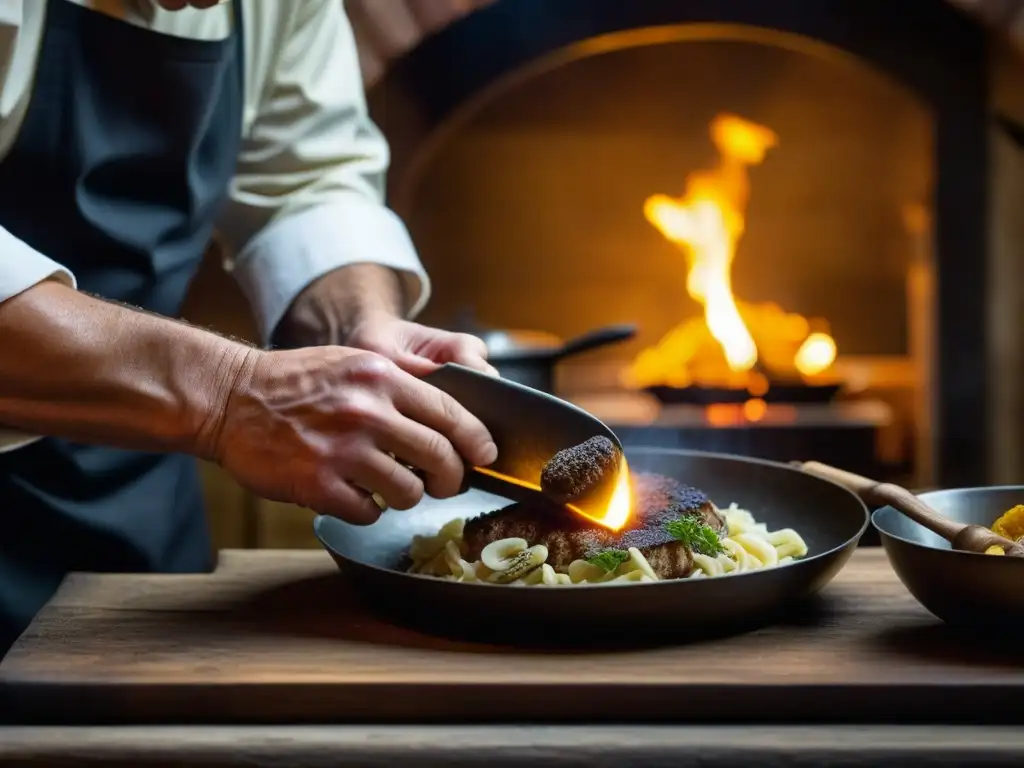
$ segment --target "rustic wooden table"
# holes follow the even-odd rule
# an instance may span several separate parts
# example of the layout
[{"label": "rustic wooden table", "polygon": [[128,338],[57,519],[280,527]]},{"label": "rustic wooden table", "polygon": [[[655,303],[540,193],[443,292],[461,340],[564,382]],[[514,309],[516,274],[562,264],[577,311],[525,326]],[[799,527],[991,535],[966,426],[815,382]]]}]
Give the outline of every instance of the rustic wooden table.
[{"label": "rustic wooden table", "polygon": [[212,765],[453,766],[522,764],[559,766],[783,764],[878,765],[923,761],[929,765],[1020,765],[1024,754],[1024,655],[1021,650],[951,630],[930,617],[904,590],[879,550],[862,549],[822,595],[782,623],[750,634],[706,644],[625,651],[530,652],[433,638],[376,620],[361,607],[323,552],[226,551],[215,574],[194,576],[72,575],[0,665],[0,699],[7,724],[0,729],[0,765]]}]

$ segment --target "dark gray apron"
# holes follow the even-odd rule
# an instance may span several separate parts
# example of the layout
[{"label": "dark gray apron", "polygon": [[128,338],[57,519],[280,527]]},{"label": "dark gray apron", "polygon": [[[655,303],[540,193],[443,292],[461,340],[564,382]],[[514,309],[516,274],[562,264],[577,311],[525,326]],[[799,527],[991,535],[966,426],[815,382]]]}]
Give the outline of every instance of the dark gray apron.
[{"label": "dark gray apron", "polygon": [[[46,25],[30,106],[11,153],[0,163],[0,224],[18,238],[74,271],[81,290],[136,305],[167,316],[176,316],[206,246],[235,167],[240,141],[243,104],[243,69],[241,0],[235,0],[233,33],[224,41],[195,41],[156,33],[62,0],[48,0]],[[47,438],[20,450],[0,455],[0,656],[6,651],[69,571],[194,572],[210,569],[212,561],[196,461],[187,456],[132,452]]]}]

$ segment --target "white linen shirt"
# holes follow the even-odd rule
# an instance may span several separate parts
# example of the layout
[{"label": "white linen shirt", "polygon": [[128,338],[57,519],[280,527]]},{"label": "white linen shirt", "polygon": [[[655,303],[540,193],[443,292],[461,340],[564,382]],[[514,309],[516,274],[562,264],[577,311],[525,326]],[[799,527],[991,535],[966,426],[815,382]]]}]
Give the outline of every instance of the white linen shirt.
[{"label": "white linen shirt", "polygon": [[[383,204],[385,175],[389,161],[388,145],[368,116],[354,38],[340,0],[242,0],[245,65],[245,88],[241,151],[217,231],[227,247],[229,267],[251,305],[263,340],[267,341],[292,300],[310,282],[336,268],[353,263],[375,263],[393,268],[402,276],[415,316],[429,297],[430,284],[402,221]],[[45,26],[47,0],[0,0],[0,163],[14,144],[30,99],[36,64]],[[53,0],[74,3],[157,33],[201,40],[225,39],[232,31],[233,17],[230,0],[205,10],[163,11],[154,0]],[[0,303],[49,278],[75,285],[74,275],[0,227]],[[36,438],[0,429],[0,452],[22,446]]]}]

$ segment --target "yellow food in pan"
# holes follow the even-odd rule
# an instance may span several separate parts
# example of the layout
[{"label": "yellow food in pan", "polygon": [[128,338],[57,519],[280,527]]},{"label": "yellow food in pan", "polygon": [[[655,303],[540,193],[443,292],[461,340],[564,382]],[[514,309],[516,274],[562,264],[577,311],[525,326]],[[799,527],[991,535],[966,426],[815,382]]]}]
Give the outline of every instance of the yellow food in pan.
[{"label": "yellow food in pan", "polygon": [[1017,505],[1011,509],[998,519],[992,526],[992,530],[996,533],[1014,541],[1019,541],[1024,539],[1024,505]]},{"label": "yellow food in pan", "polygon": [[[1024,541],[1024,505],[1017,505],[1001,516],[992,526],[992,531],[1012,541]],[[995,555],[1005,555],[1004,550],[999,545],[994,545],[986,550],[986,554]]]}]

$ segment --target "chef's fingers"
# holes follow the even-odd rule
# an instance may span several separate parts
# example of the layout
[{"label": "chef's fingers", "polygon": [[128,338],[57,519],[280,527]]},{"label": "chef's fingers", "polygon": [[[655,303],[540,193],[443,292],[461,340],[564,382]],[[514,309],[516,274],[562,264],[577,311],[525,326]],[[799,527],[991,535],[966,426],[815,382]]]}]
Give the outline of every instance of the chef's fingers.
[{"label": "chef's fingers", "polygon": [[355,525],[368,525],[377,521],[383,511],[374,499],[371,493],[343,479],[338,473],[335,467],[323,466],[304,477],[300,475],[293,480],[291,489],[286,493],[263,492],[263,495],[270,500],[294,503],[320,514],[335,517]]},{"label": "chef's fingers", "polygon": [[438,432],[449,441],[463,459],[474,466],[489,466],[497,457],[497,448],[484,424],[448,394],[399,369],[394,379],[395,387],[392,393],[392,401],[396,409],[403,415]]},{"label": "chef's fingers", "polygon": [[418,377],[424,377],[445,363],[455,363],[492,376],[499,376],[498,372],[487,360],[487,348],[485,343],[477,337],[465,334],[447,334],[433,351],[433,355],[429,357],[414,352],[404,351],[388,353],[388,357],[406,372]]},{"label": "chef's fingers", "polygon": [[444,353],[445,361],[460,364],[490,375],[497,375],[497,371],[487,362],[488,350],[485,342],[478,337],[472,335],[460,333],[452,333],[445,341],[445,349]]},{"label": "chef's fingers", "polygon": [[410,419],[396,411],[381,426],[377,439],[379,447],[393,454],[400,461],[416,468],[424,476],[426,493],[435,498],[447,498],[460,494],[467,465],[450,441],[437,431]]},{"label": "chef's fingers", "polygon": [[338,470],[353,484],[371,494],[375,493],[382,497],[387,507],[399,510],[408,510],[420,502],[424,492],[424,482],[409,469],[401,464],[393,457],[379,450],[368,442],[349,453],[342,461],[342,466]]}]

